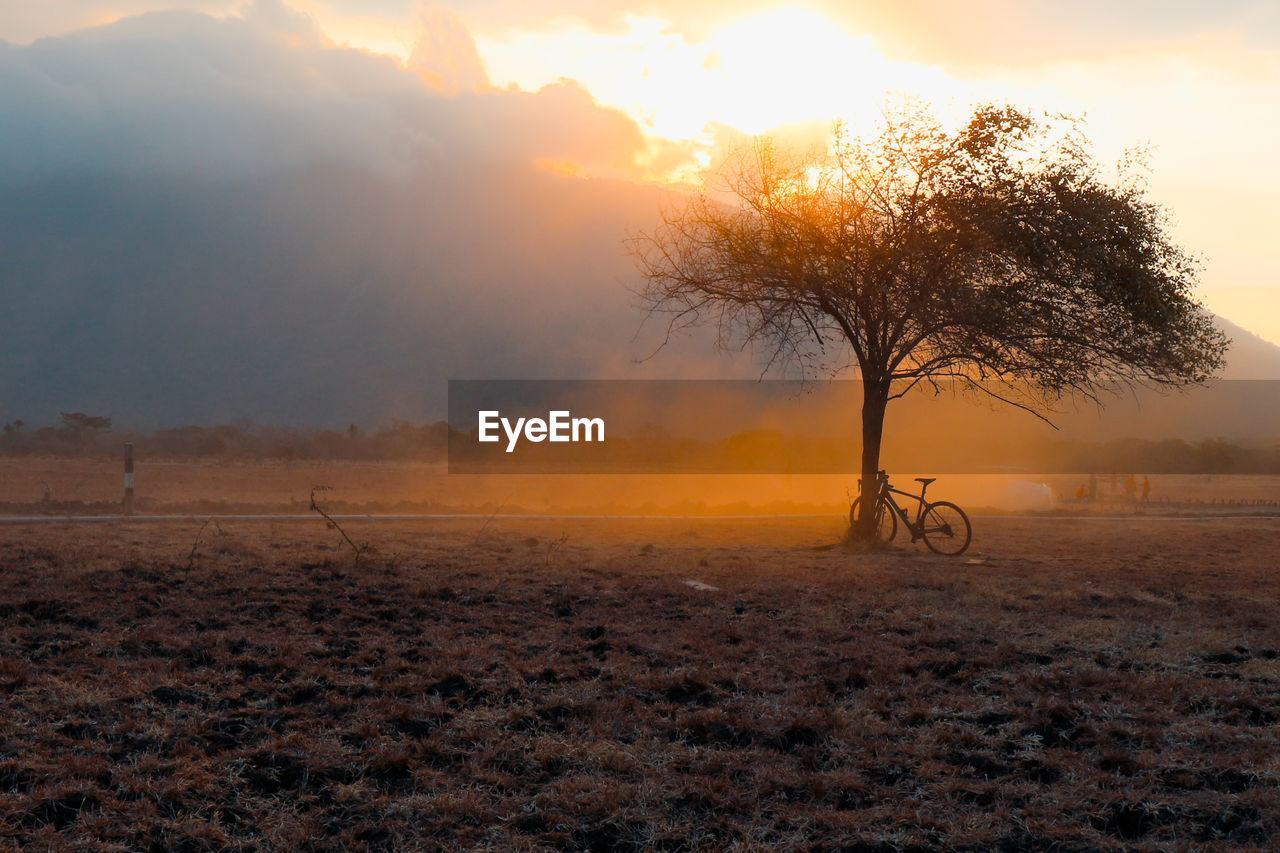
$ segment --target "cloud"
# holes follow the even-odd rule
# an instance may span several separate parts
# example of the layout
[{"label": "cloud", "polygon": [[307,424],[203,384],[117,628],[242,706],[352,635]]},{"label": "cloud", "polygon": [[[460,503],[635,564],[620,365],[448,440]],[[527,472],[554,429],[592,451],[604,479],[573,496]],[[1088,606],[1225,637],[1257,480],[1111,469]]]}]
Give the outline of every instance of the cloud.
[{"label": "cloud", "polygon": [[[309,162],[358,162],[397,172],[479,150],[487,156],[530,161],[536,158],[573,159],[588,168],[605,164],[616,173],[624,172],[645,143],[623,114],[598,107],[585,92],[560,85],[536,94],[490,92],[457,101],[440,97],[389,58],[331,47],[311,20],[274,0],[258,0],[241,17],[219,20],[191,12],[152,13],[25,47],[0,44],[0,105],[10,129],[0,139],[4,162],[15,164],[0,180],[18,181],[108,170],[128,172],[177,172],[210,178],[294,168]],[[428,75],[444,91],[483,89],[484,78],[469,37],[452,18],[438,16],[439,35],[427,29],[414,55],[413,70]]]},{"label": "cloud", "polygon": [[475,40],[454,13],[443,7],[430,7],[419,11],[418,24],[420,35],[407,64],[434,90],[452,95],[464,90],[478,91],[489,87],[489,78],[476,48]]},{"label": "cloud", "polygon": [[[633,375],[632,358],[646,351],[645,343],[630,344],[639,319],[624,283],[632,271],[621,245],[627,231],[655,221],[661,193],[625,180],[646,143],[633,122],[569,83],[530,93],[482,90],[445,98],[396,61],[327,44],[309,20],[276,3],[259,3],[225,21],[190,12],[158,12],[26,46],[0,45],[0,110],[10,131],[0,136],[0,299],[0,412],[38,424],[62,410],[87,410],[135,423],[207,422],[245,416],[263,421],[329,423],[440,415],[448,377],[557,377]],[[590,178],[570,178],[538,168],[535,162],[568,163]],[[675,364],[676,374],[718,375],[719,366]]]},{"label": "cloud", "polygon": [[244,4],[239,0],[129,0],[46,0],[46,2],[16,2],[0,4],[0,38],[16,44],[25,44],[39,38],[62,35],[78,29],[100,25],[127,15],[134,15],[178,7],[210,14],[228,14]]},{"label": "cloud", "polygon": [[[1250,46],[1275,49],[1280,28],[1280,7],[1270,0],[1222,0],[1218,2],[1147,0],[1119,3],[1108,0],[1086,0],[1068,5],[1057,0],[991,0],[963,3],[952,0],[902,0],[893,4],[875,0],[809,0],[804,4],[858,35],[872,35],[891,58],[964,66],[1021,65],[1175,45],[1207,34],[1234,35]],[[787,4],[772,0],[702,0],[696,3],[656,0],[451,0],[446,7],[477,34],[498,35],[510,29],[539,30],[575,18],[602,32],[626,32],[628,16],[651,16],[666,19],[673,30],[696,42],[730,20]],[[18,43],[100,24],[125,14],[180,8],[214,14],[229,14],[242,5],[241,0],[61,0],[0,4],[0,37]],[[390,22],[409,21],[419,0],[326,0],[308,5],[341,18],[377,19]]]},{"label": "cloud", "polygon": [[[803,4],[857,35],[870,35],[889,58],[955,67],[1022,65],[1072,58],[1093,57],[1180,44],[1208,33],[1234,33],[1253,46],[1276,48],[1280,10],[1270,0],[1226,0],[1212,4],[1187,0],[1180,2],[1088,0],[1069,4],[1053,0],[994,0],[960,3],[949,0],[902,0],[890,4],[879,0],[811,0]],[[654,16],[668,21],[670,30],[696,42],[732,20],[788,4],[770,0],[703,0],[693,3],[670,0],[579,0],[575,2],[488,0],[454,0],[453,8],[478,34],[499,34],[508,29],[532,31],[556,26],[566,18],[581,20],[602,33],[625,32],[629,16]]]}]

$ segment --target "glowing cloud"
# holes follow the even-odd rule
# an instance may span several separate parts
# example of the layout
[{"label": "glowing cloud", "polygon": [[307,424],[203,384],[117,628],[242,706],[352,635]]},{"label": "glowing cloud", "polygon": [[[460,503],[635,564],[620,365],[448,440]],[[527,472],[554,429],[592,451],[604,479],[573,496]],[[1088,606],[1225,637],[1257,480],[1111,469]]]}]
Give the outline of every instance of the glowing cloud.
[{"label": "glowing cloud", "polygon": [[789,6],[769,10],[719,27],[703,41],[692,42],[670,30],[665,19],[629,17],[625,33],[598,32],[579,22],[564,23],[554,29],[477,39],[496,82],[534,88],[564,75],[578,80],[603,103],[623,109],[638,119],[651,135],[710,143],[709,128],[719,123],[749,134],[762,133],[781,126],[839,116],[853,121],[874,116],[887,90],[909,90],[940,101],[961,92],[961,86],[933,67],[887,60],[866,36],[854,36],[819,13],[805,7]]}]

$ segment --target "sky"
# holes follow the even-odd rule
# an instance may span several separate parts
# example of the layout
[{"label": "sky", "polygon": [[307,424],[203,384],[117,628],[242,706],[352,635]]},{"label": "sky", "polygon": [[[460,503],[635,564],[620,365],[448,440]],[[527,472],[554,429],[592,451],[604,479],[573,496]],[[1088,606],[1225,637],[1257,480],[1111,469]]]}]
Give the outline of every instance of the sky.
[{"label": "sky", "polygon": [[[1280,194],[1280,163],[1273,155],[1274,136],[1280,129],[1280,6],[1269,0],[1228,0],[1224,2],[977,0],[816,0],[812,2],[631,0],[460,0],[448,5],[402,0],[290,0],[331,44],[387,55],[447,93],[487,87],[534,90],[570,78],[603,106],[619,108],[650,143],[633,153],[638,178],[680,176],[714,160],[718,145],[744,134],[771,133],[784,126],[817,139],[836,116],[855,122],[872,117],[886,90],[910,90],[943,104],[995,99],[1085,115],[1101,159],[1115,161],[1126,146],[1152,145],[1152,194],[1175,212],[1179,238],[1207,260],[1203,296],[1208,306],[1280,342],[1280,282],[1272,200]],[[148,12],[183,8],[223,18],[255,14],[242,0],[48,0],[0,6],[0,37],[17,46]],[[276,3],[257,3],[257,14],[268,15]],[[566,158],[564,169],[583,167]]]},{"label": "sky", "polygon": [[[182,246],[196,246],[212,259],[206,275],[283,270],[285,247],[310,238],[325,263],[289,257],[290,273],[335,277],[337,236],[354,228],[351,210],[317,209],[297,176],[322,172],[325,191],[364,203],[364,243],[350,243],[344,287],[359,279],[394,303],[409,270],[467,246],[474,270],[455,258],[425,314],[463,304],[486,263],[508,255],[508,269],[537,268],[539,278],[511,283],[498,302],[541,288],[582,305],[564,281],[626,276],[616,243],[656,208],[650,189],[693,179],[753,134],[775,135],[802,145],[822,144],[837,117],[855,128],[874,122],[889,92],[913,92],[958,115],[974,102],[991,100],[1084,116],[1100,162],[1117,162],[1127,147],[1150,148],[1150,195],[1172,211],[1176,238],[1205,261],[1200,294],[1207,307],[1272,341],[1280,342],[1280,246],[1275,239],[1280,171],[1273,144],[1280,127],[1280,5],[1268,0],[1204,2],[996,0],[815,0],[811,2],[651,0],[458,0],[449,4],[397,0],[46,0],[0,4],[0,190],[26,250],[45,240],[62,252],[30,259],[31,276],[49,282],[76,279],[60,302],[23,298],[25,326],[6,337],[38,350],[33,328],[66,330],[72,296],[136,276],[130,264],[150,253],[169,278],[183,270]],[[261,190],[254,258],[227,257],[223,233],[194,212],[206,196],[230,205],[243,186]],[[91,215],[95,204],[118,224],[127,209],[129,254],[104,252]],[[465,175],[476,199],[509,199],[508,212],[431,196]],[[601,297],[600,339],[617,337],[627,300]],[[571,183],[541,184],[517,168],[610,182],[590,191]],[[494,339],[515,340],[532,331],[492,319]],[[553,362],[566,376],[599,359],[583,350],[579,360]],[[187,222],[200,232],[161,234],[165,223]],[[545,246],[581,254],[580,270]],[[462,206],[458,218],[431,213],[442,204]],[[608,216],[588,208],[618,201]],[[538,206],[557,210],[559,227]]]}]

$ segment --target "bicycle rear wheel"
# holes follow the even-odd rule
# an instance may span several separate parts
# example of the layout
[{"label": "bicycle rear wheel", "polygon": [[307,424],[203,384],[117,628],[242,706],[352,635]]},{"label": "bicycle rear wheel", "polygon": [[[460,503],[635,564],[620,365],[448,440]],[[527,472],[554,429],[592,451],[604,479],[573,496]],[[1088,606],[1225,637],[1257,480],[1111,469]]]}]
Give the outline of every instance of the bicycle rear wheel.
[{"label": "bicycle rear wheel", "polygon": [[942,501],[929,504],[921,521],[920,531],[928,548],[936,553],[951,556],[958,556],[968,549],[971,542],[972,532],[969,520],[964,512],[953,503]]},{"label": "bicycle rear wheel", "polygon": [[[877,501],[875,528],[877,541],[886,543],[892,541],[896,535],[898,524],[896,513],[891,510],[885,501]],[[850,527],[856,529],[860,515],[860,498],[855,498],[850,508]]]}]

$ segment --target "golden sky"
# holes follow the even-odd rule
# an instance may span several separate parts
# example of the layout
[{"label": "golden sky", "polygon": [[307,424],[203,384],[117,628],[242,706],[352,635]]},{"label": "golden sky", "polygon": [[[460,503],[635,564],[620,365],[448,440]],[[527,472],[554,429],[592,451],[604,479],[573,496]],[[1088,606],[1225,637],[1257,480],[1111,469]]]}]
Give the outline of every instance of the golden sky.
[{"label": "golden sky", "polygon": [[[1178,238],[1207,260],[1202,293],[1208,307],[1280,343],[1280,250],[1275,239],[1280,173],[1273,142],[1280,131],[1280,3],[1243,0],[1207,3],[1016,0],[865,0],[776,3],[766,0],[543,2],[536,0],[463,0],[447,5],[391,0],[290,0],[289,6],[308,15],[332,43],[388,55],[448,94],[489,87],[533,91],[562,79],[573,80],[601,105],[618,109],[634,120],[650,144],[637,156],[636,175],[652,179],[687,174],[712,161],[725,142],[741,135],[784,132],[804,141],[818,141],[837,116],[855,125],[872,120],[887,91],[910,91],[958,112],[973,101],[993,99],[1085,116],[1100,160],[1113,163],[1129,145],[1152,145],[1152,195],[1174,211]],[[49,0],[0,8],[0,38],[20,44],[144,12],[181,7],[222,17],[246,14],[242,0]],[[258,0],[259,12],[282,4],[282,0]],[[549,164],[573,170],[579,163]]]}]

